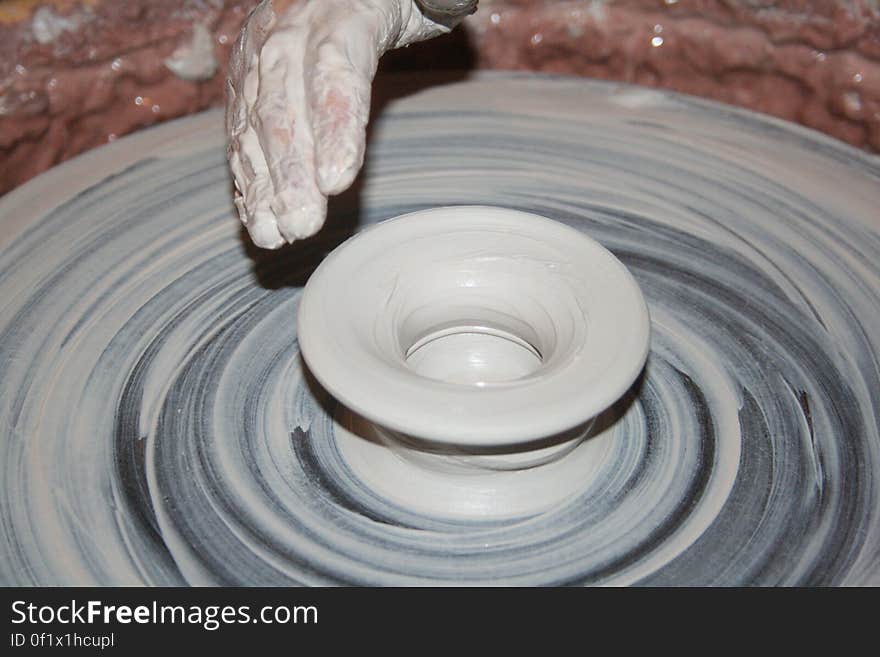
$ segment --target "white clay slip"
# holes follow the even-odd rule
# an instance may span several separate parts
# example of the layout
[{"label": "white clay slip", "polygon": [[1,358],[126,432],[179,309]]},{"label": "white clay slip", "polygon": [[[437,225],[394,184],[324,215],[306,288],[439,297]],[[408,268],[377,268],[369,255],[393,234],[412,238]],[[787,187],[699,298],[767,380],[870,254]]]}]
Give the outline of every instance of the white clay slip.
[{"label": "white clay slip", "polygon": [[[299,310],[298,334],[304,358],[322,385],[351,409],[388,428],[423,439],[452,444],[502,446],[542,439],[581,425],[620,398],[640,373],[648,352],[649,316],[639,287],[623,264],[596,241],[564,224],[526,213],[480,205],[429,209],[392,220],[365,231],[336,249],[309,279]],[[463,369],[446,376],[441,367],[452,365],[464,354],[478,361],[461,363]],[[434,349],[438,363],[432,366],[423,352]],[[510,379],[502,374],[506,368],[514,368]],[[492,355],[502,359],[486,363]]]},{"label": "white clay slip", "polygon": [[513,517],[538,513],[561,503],[582,489],[586,450],[578,448],[594,418],[629,390],[644,365],[649,345],[649,315],[638,285],[622,263],[597,242],[569,226],[533,214],[484,206],[458,206],[425,210],[386,221],[360,233],[336,249],[309,278],[298,311],[298,339],[311,373],[343,405],[334,431],[345,461],[371,489],[398,503],[437,516]]},{"label": "white clay slip", "polygon": [[[274,253],[253,248],[242,231],[232,204],[220,113],[202,115],[123,139],[63,165],[0,199],[0,575],[3,584],[655,584],[880,584],[880,166],[875,158],[799,127],[691,98],[575,79],[498,74],[430,88],[393,83],[400,97],[386,104],[372,131],[363,180],[349,193],[331,201],[329,219],[316,238]],[[492,205],[538,214],[581,231],[603,245],[633,273],[651,312],[651,348],[644,374],[580,444],[586,452],[580,492],[549,510],[516,520],[440,518],[384,496],[355,473],[340,450],[336,403],[303,367],[295,329],[302,287],[319,262],[355,230],[408,212],[448,205]]]}]

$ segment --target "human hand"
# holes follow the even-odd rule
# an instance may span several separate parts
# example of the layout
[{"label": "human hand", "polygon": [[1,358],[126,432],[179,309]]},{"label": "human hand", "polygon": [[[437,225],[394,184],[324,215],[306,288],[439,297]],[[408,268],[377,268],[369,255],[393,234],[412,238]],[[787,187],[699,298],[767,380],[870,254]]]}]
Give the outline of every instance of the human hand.
[{"label": "human hand", "polygon": [[241,219],[255,244],[270,249],[315,234],[325,222],[327,196],[342,192],[351,185],[363,163],[372,80],[383,52],[450,31],[463,15],[474,10],[475,0],[422,0],[430,16],[413,0],[263,0],[247,19],[232,54],[227,82],[227,113],[228,158],[237,191],[235,201]]}]

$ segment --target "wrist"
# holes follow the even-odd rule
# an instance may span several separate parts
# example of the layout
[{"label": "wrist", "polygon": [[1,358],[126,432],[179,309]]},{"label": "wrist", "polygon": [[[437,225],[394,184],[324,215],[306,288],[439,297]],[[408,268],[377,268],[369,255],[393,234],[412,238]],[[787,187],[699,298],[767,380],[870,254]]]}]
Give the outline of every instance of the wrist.
[{"label": "wrist", "polygon": [[448,33],[461,22],[463,18],[476,10],[478,0],[401,0],[401,26],[400,35],[396,40],[393,47],[398,48],[442,34]]},{"label": "wrist", "polygon": [[478,0],[415,0],[424,14],[428,17],[437,22],[443,22],[447,24],[445,21],[451,19],[457,23],[466,16],[474,13],[477,9]]}]

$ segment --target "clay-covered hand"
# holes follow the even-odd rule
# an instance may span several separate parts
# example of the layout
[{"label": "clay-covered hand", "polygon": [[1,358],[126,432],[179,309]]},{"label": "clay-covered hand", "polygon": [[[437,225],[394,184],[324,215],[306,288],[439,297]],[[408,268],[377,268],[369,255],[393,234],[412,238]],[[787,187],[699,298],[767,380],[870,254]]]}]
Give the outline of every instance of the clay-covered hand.
[{"label": "clay-covered hand", "polygon": [[379,57],[388,50],[448,32],[461,17],[473,9],[474,0],[424,0],[423,6],[412,0],[263,0],[247,19],[232,54],[228,79],[226,121],[229,162],[236,186],[236,207],[255,244],[271,249],[315,234],[325,222],[327,197],[349,188],[363,163],[371,87]]}]

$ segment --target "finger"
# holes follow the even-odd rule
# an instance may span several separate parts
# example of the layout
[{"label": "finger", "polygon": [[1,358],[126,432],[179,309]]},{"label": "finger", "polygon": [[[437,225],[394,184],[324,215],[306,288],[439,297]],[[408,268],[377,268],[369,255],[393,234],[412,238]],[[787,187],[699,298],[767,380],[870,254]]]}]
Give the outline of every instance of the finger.
[{"label": "finger", "polygon": [[253,242],[259,247],[277,249],[285,243],[285,239],[280,233],[274,213],[271,208],[274,189],[260,143],[253,129],[249,127],[238,138],[239,147],[230,159],[230,166],[237,181],[240,177],[248,182],[243,186],[237,184],[241,194],[236,200],[241,220],[245,224]]},{"label": "finger", "polygon": [[226,123],[228,142],[227,156],[237,191],[234,200],[241,221],[247,228],[253,242],[262,248],[279,248],[285,241],[278,231],[273,213],[269,205],[274,191],[259,141],[248,121],[248,117],[257,98],[258,80],[258,53],[265,39],[270,17],[265,10],[266,3],[262,3],[253,12],[235,44],[230,60],[229,76],[227,80],[227,100]]},{"label": "finger", "polygon": [[[351,185],[363,164],[366,138],[366,126],[368,122],[372,80],[375,70],[375,54],[359,53],[359,50],[375,49],[375,43],[347,44],[334,36],[317,48],[317,62],[310,81],[309,114],[314,132],[317,179],[320,191],[327,195],[339,193]],[[351,41],[375,39],[369,32],[363,32],[347,37]]]},{"label": "finger", "polygon": [[229,140],[227,156],[237,191],[235,202],[241,222],[245,224],[254,243],[263,248],[279,248],[285,241],[278,231],[270,204],[274,191],[259,141],[248,121],[249,109],[256,97],[257,71],[253,68],[245,77],[227,113],[227,125]]},{"label": "finger", "polygon": [[303,76],[304,36],[296,31],[277,31],[268,39],[261,52],[259,66],[259,88],[251,122],[260,143],[274,191],[270,205],[276,219],[278,230],[289,241],[305,238],[315,233],[323,224],[326,212],[326,198],[319,190],[315,179],[314,146],[306,110]]},{"label": "finger", "polygon": [[[252,70],[246,75],[232,79],[227,79],[227,99],[226,126],[228,143],[227,148],[227,156],[234,178],[236,189],[243,194],[250,185],[254,175],[252,166],[245,167],[241,155],[242,148],[243,134],[250,129],[248,121],[249,106],[253,104],[256,95],[257,79],[257,70]],[[252,154],[246,153],[244,158],[250,160],[254,158]],[[247,215],[243,213],[242,219],[246,224]]]}]

